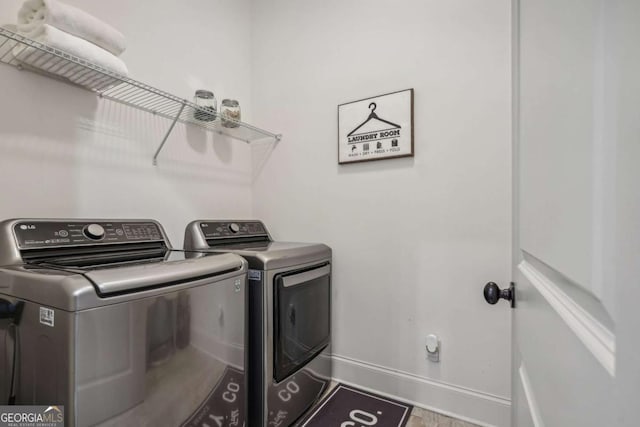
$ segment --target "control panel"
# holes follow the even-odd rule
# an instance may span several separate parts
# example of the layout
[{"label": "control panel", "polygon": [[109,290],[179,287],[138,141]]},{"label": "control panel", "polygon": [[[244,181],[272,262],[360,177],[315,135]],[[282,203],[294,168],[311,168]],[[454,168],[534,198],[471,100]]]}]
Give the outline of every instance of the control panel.
[{"label": "control panel", "polygon": [[228,238],[241,237],[268,236],[268,234],[263,224],[258,221],[206,221],[199,224],[203,234],[206,239]]},{"label": "control panel", "polygon": [[139,242],[160,241],[165,240],[158,225],[153,222],[106,222],[76,221],[72,222],[52,221],[22,221],[14,224],[14,232],[19,248],[24,249],[42,248],[62,246],[68,246]]}]

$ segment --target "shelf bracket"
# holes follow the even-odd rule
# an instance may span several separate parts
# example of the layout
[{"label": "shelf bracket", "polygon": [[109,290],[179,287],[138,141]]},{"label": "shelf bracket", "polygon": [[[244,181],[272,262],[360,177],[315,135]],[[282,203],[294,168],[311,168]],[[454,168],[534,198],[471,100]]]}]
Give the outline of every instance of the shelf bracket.
[{"label": "shelf bracket", "polygon": [[153,166],[157,165],[157,158],[159,154],[166,142],[174,127],[181,115],[187,103],[183,102],[180,108],[180,109],[173,120],[160,145],[156,151],[153,157]]}]

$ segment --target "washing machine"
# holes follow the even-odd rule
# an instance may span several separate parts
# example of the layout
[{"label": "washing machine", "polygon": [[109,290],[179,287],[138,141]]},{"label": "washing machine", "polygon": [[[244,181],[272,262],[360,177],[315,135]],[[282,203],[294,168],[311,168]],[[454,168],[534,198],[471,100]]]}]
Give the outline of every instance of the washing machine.
[{"label": "washing machine", "polygon": [[293,424],[318,400],[329,385],[332,373],[331,354],[331,249],[325,244],[279,242],[273,240],[261,221],[199,220],[188,224],[185,234],[185,249],[238,254],[248,261],[249,325],[248,359],[249,393],[249,427],[273,425],[286,426]]},{"label": "washing machine", "polygon": [[161,426],[244,425],[246,414],[246,285],[247,261],[234,254],[204,254],[196,258],[180,250],[173,250],[162,226],[154,220],[15,219],[0,222],[0,393],[0,405],[44,405],[41,410],[63,417],[66,426]]}]

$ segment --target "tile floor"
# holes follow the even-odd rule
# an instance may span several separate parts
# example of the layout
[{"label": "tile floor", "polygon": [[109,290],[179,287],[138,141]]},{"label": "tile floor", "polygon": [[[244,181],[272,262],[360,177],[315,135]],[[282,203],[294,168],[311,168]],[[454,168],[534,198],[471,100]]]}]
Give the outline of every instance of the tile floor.
[{"label": "tile floor", "polygon": [[406,427],[477,427],[477,425],[456,419],[423,409],[419,408],[414,408],[408,423],[407,422]]}]

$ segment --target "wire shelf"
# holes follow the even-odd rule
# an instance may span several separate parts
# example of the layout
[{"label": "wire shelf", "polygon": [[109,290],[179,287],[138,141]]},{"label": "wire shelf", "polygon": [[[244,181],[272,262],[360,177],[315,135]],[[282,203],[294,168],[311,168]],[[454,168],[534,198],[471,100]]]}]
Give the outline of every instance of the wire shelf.
[{"label": "wire shelf", "polygon": [[[78,57],[22,36],[8,29],[0,27],[0,62],[46,75],[86,89],[95,92],[98,96],[172,120],[171,124],[153,159],[155,165],[159,153],[163,147],[176,122],[180,122],[196,126],[241,140],[248,143],[267,138],[279,141],[282,136],[231,118],[225,118],[225,122],[234,127],[223,126],[218,115],[189,101],[130,78],[116,73]],[[210,119],[214,120],[201,120],[196,117]]]}]

